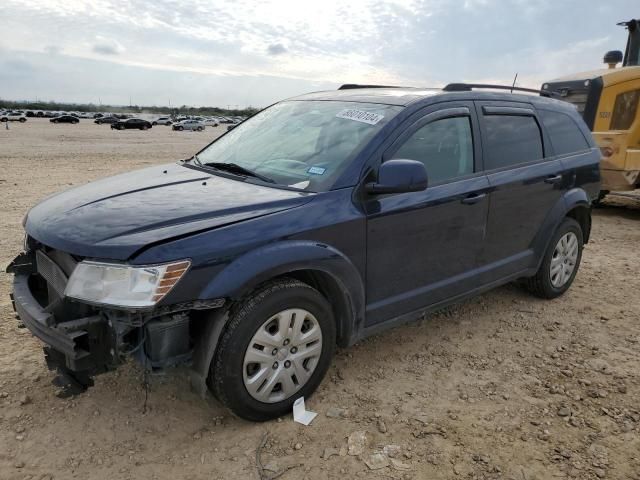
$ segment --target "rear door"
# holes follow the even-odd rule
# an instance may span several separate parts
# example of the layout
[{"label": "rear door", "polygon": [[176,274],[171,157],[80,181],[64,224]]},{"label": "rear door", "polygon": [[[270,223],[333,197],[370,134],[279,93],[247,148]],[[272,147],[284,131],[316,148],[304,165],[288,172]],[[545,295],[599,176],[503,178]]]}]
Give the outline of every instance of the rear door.
[{"label": "rear door", "polygon": [[424,162],[429,178],[429,187],[424,191],[367,197],[365,201],[367,217],[367,269],[366,278],[368,326],[438,303],[467,291],[475,286],[479,256],[483,247],[488,206],[488,179],[481,173],[479,131],[472,102],[448,102],[427,108],[422,117],[408,124],[406,129],[384,153],[382,161],[397,158],[416,160]]},{"label": "rear door", "polygon": [[561,161],[554,157],[550,144],[535,110],[531,104],[518,102],[488,101],[484,102],[476,101],[482,135],[484,165],[491,189],[486,243],[482,258],[485,267],[484,282],[488,283],[521,273],[528,268],[535,266],[534,241],[545,220],[561,197],[566,185]]}]

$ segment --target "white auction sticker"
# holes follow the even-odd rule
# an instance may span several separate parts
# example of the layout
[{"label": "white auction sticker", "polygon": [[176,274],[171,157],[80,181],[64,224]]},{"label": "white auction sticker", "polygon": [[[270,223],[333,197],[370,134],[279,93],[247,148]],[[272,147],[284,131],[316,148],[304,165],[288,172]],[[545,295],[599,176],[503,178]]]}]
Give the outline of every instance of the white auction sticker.
[{"label": "white auction sticker", "polygon": [[336,114],[336,117],[346,119],[352,120],[372,125],[374,125],[384,118],[384,116],[379,114],[355,109],[345,109]]}]

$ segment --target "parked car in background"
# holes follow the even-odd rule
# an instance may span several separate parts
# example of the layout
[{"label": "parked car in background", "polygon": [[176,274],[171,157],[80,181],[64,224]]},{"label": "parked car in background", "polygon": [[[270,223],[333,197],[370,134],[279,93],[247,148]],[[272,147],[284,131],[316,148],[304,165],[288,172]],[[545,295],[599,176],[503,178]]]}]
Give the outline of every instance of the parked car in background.
[{"label": "parked car in background", "polygon": [[171,129],[178,131],[187,130],[198,131],[202,131],[205,129],[205,125],[201,122],[197,120],[187,119],[189,120],[184,120],[173,124]]},{"label": "parked car in background", "polygon": [[99,124],[112,124],[117,122],[121,120],[113,116],[108,116],[106,117],[101,117],[94,120],[94,123]]},{"label": "parked car in background", "polygon": [[0,122],[10,122],[17,121],[21,123],[27,122],[27,118],[25,114],[20,112],[10,112],[3,114],[0,118]]},{"label": "parked car in background", "polygon": [[130,118],[125,120],[119,120],[116,122],[111,124],[111,129],[123,130],[128,129],[133,129],[146,130],[152,128],[152,124],[149,121],[137,118]]},{"label": "parked car in background", "polygon": [[162,117],[160,117],[153,121],[151,125],[162,125],[169,126],[173,123],[170,117],[166,116]]},{"label": "parked car in background", "polygon": [[212,117],[208,118],[206,118],[200,122],[204,125],[207,126],[209,126],[215,127],[219,126],[219,121],[216,119]]},{"label": "parked car in background", "polygon": [[51,124],[52,123],[66,123],[77,124],[81,121],[76,117],[72,115],[61,115],[61,116],[50,119]]}]

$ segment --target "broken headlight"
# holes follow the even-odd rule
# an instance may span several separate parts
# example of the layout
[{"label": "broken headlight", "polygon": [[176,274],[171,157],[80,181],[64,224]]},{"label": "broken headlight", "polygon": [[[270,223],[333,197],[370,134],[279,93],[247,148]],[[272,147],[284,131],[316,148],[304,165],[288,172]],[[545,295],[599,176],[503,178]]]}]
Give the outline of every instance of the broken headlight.
[{"label": "broken headlight", "polygon": [[190,266],[189,259],[161,265],[135,266],[87,261],[82,261],[77,265],[68,281],[65,291],[65,296],[91,303],[121,307],[138,308],[151,307],[159,301],[174,287]]}]

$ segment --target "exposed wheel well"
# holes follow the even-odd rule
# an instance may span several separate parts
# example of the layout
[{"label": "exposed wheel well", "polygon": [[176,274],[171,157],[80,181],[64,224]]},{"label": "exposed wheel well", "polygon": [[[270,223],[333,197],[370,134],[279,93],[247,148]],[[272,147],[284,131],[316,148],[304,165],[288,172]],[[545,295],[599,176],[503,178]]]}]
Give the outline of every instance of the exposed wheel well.
[{"label": "exposed wheel well", "polygon": [[582,230],[584,243],[587,244],[590,236],[591,226],[591,211],[589,207],[585,206],[577,206],[568,212],[566,216],[572,218],[578,222]]},{"label": "exposed wheel well", "polygon": [[352,331],[353,317],[350,299],[340,286],[338,282],[330,275],[324,272],[316,270],[296,270],[271,279],[270,281],[280,278],[294,278],[307,284],[319,291],[327,300],[331,305],[336,323],[336,342],[338,346],[344,347],[348,345]]}]

